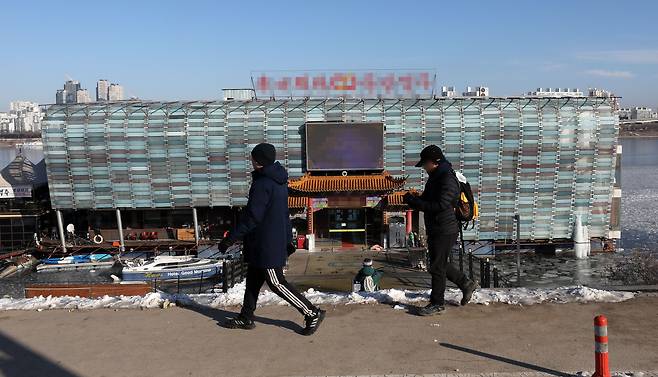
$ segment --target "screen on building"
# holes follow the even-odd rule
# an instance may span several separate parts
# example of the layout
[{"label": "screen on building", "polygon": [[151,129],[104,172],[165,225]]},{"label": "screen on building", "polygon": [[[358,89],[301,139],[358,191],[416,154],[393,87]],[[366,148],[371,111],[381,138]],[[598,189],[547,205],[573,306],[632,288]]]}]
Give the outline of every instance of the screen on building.
[{"label": "screen on building", "polygon": [[343,123],[337,122],[333,123],[319,122],[306,124],[306,150],[307,170],[312,171],[322,170],[327,171],[362,170],[382,170],[384,166],[383,156],[384,150],[383,123]]}]

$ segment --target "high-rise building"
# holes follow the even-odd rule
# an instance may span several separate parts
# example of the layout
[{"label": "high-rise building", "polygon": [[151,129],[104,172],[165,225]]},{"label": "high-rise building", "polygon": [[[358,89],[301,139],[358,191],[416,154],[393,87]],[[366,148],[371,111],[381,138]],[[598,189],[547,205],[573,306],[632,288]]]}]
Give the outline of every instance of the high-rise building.
[{"label": "high-rise building", "polygon": [[76,93],[77,104],[78,103],[87,103],[92,102],[91,97],[87,89],[78,89]]},{"label": "high-rise building", "polygon": [[102,79],[97,82],[96,91],[96,101],[107,101],[108,99],[109,82],[104,79]]},{"label": "high-rise building", "polygon": [[67,97],[67,93],[65,89],[58,89],[56,93],[56,104],[65,104],[66,102]]},{"label": "high-rise building", "polygon": [[16,117],[12,114],[5,112],[0,112],[0,133],[10,133],[14,132],[14,119]]},{"label": "high-rise building", "polygon": [[118,101],[123,100],[123,87],[117,84],[111,83],[108,89],[108,100],[111,101]]},{"label": "high-rise building", "polygon": [[77,92],[81,87],[79,82],[74,80],[69,80],[65,82],[64,89],[66,92],[66,103],[76,103],[77,101]]}]

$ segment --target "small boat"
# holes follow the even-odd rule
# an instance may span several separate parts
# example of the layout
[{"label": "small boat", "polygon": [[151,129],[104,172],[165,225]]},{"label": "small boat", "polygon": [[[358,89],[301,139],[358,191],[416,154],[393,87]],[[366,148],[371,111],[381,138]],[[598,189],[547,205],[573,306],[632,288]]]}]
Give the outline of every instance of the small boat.
[{"label": "small boat", "polygon": [[115,261],[111,254],[84,254],[82,255],[74,255],[56,258],[48,258],[41,260],[42,264],[38,265],[36,269],[39,272],[65,271],[78,270],[88,270],[113,267]]},{"label": "small boat", "polygon": [[85,254],[81,255],[73,255],[64,257],[54,258],[48,258],[41,260],[42,263],[51,265],[56,264],[65,264],[88,263],[93,263],[107,261],[111,261],[113,258],[111,254]]},{"label": "small boat", "polygon": [[209,279],[219,276],[222,271],[222,265],[223,261],[208,259],[203,259],[191,256],[175,256],[161,255],[145,261],[141,264],[126,263],[122,271],[122,281],[148,281],[152,280],[165,281],[179,281]]},{"label": "small boat", "polygon": [[10,277],[11,276],[21,272],[32,268],[34,264],[39,261],[30,254],[26,254],[15,257],[3,262],[2,266],[0,266],[0,278]]},{"label": "small boat", "polygon": [[115,261],[111,260],[110,261],[94,262],[65,263],[57,264],[41,264],[36,267],[37,272],[65,271],[82,270],[91,270],[107,268],[111,268],[115,263]]}]

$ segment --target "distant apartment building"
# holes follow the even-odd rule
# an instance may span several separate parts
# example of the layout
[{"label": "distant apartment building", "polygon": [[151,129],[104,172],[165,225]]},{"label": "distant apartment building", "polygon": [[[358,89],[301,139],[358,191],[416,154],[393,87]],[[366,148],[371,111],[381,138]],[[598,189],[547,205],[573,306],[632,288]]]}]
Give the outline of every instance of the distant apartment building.
[{"label": "distant apartment building", "polygon": [[77,104],[78,103],[87,103],[92,102],[91,97],[87,89],[78,89],[76,93]]},{"label": "distant apartment building", "polygon": [[255,98],[255,94],[254,89],[248,88],[249,89],[231,88],[222,89],[222,96],[224,101],[237,100],[251,100]]},{"label": "distant apartment building", "polygon": [[473,87],[468,86],[465,91],[462,95],[466,97],[488,97],[489,95],[489,88],[487,87],[480,86],[472,88]]},{"label": "distant apartment building", "polygon": [[454,86],[442,86],[441,91],[441,96],[444,97],[455,97],[457,94],[457,92]]},{"label": "distant apartment building", "polygon": [[58,89],[56,93],[56,104],[64,104],[66,103],[67,93],[65,89]]},{"label": "distant apartment building", "polygon": [[592,97],[614,97],[614,95],[609,91],[603,89],[593,88],[589,88],[589,96]]},{"label": "distant apartment building", "polygon": [[97,82],[96,91],[96,101],[107,101],[108,99],[108,93],[109,87],[110,85],[108,81],[104,79],[102,79]]},{"label": "distant apartment building", "polygon": [[108,100],[111,101],[120,101],[124,99],[123,88],[123,87],[117,84],[112,83],[108,88]]},{"label": "distant apartment building", "polygon": [[115,101],[123,99],[123,88],[117,84],[110,84],[108,80],[102,79],[97,82],[95,97],[92,97],[87,89],[81,87],[80,82],[73,80],[68,80],[64,85],[63,89],[58,89],[56,93],[56,104],[90,103],[96,101]]},{"label": "distant apartment building", "polygon": [[14,132],[14,120],[12,120],[16,117],[9,113],[5,112],[0,112],[0,133],[10,133]]},{"label": "distant apartment building", "polygon": [[41,122],[43,118],[43,114],[38,104],[33,102],[25,101],[15,101],[10,103],[10,110],[7,114],[6,112],[0,113],[0,133],[23,133],[40,132],[41,128]]},{"label": "distant apartment building", "polygon": [[652,109],[647,107],[635,107],[631,109],[630,118],[630,119],[637,120],[646,120],[653,119],[653,117],[654,113]]},{"label": "distant apartment building", "polygon": [[619,111],[619,119],[630,119],[631,117],[631,108],[620,108]]},{"label": "distant apartment building", "polygon": [[582,97],[584,93],[577,88],[538,88],[534,91],[527,92],[527,95],[532,96],[538,96],[559,97]]}]

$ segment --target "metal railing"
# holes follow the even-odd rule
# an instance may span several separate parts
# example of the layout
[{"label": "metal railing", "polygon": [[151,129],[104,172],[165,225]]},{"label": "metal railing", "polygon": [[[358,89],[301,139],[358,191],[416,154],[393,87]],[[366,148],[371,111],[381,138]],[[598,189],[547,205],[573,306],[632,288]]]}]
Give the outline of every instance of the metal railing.
[{"label": "metal railing", "polygon": [[216,266],[211,278],[204,278],[202,270],[200,277],[191,281],[181,280],[180,274],[176,280],[160,280],[154,277],[150,282],[154,291],[158,290],[170,293],[200,293],[211,290],[220,289],[225,293],[231,288],[245,279],[247,272],[247,265],[242,258],[234,260],[224,260],[222,264],[221,271],[216,270],[220,268]]}]

